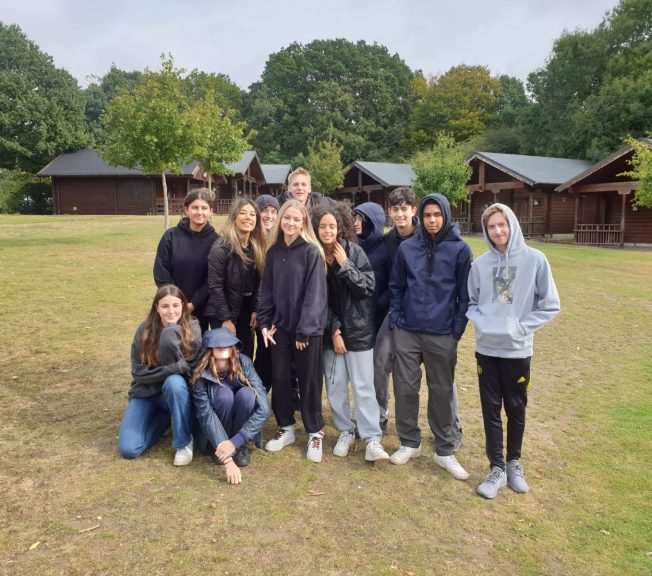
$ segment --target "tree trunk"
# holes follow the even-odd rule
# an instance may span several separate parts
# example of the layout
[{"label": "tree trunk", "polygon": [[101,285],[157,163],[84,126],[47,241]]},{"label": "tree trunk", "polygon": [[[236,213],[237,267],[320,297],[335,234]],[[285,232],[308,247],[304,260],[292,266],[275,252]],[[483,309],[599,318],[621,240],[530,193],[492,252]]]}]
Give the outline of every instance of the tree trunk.
[{"label": "tree trunk", "polygon": [[208,189],[212,191],[212,173],[209,172],[208,175]]},{"label": "tree trunk", "polygon": [[164,214],[164,230],[167,230],[169,226],[169,207],[167,187],[165,172],[164,169],[161,173],[163,194]]}]

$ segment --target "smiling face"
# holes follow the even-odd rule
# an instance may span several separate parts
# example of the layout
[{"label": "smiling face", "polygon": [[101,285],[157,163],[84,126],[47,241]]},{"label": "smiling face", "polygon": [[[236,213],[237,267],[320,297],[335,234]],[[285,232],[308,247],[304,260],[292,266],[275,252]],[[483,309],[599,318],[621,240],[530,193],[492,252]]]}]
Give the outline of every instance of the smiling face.
[{"label": "smiling face", "polygon": [[431,235],[434,238],[442,228],[444,223],[444,216],[441,207],[437,204],[433,202],[429,202],[423,209],[423,220],[422,224],[427,233]]},{"label": "smiling face", "polygon": [[505,252],[509,243],[510,235],[510,229],[508,219],[502,211],[497,211],[490,216],[487,220],[486,227],[488,237],[493,243],[499,252]]},{"label": "smiling face", "polygon": [[288,185],[288,191],[293,198],[305,205],[307,203],[308,195],[311,191],[311,181],[309,176],[301,173],[294,175]]},{"label": "smiling face", "polygon": [[261,213],[261,219],[263,227],[268,233],[274,225],[277,219],[278,211],[275,207],[270,205],[265,208]]},{"label": "smiling face", "polygon": [[212,213],[212,210],[209,204],[205,201],[200,199],[196,199],[187,206],[184,207],[185,215],[188,217],[191,230],[196,231],[201,231],[208,221]]},{"label": "smiling face", "polygon": [[162,323],[164,327],[177,324],[182,315],[183,308],[183,304],[180,298],[171,295],[167,295],[159,300],[156,307]]},{"label": "smiling face", "polygon": [[240,209],[234,220],[234,224],[237,231],[242,235],[250,234],[255,228],[256,224],[256,208],[251,204],[244,204]]},{"label": "smiling face", "polygon": [[404,203],[389,207],[389,213],[394,225],[401,236],[409,235],[413,230],[413,219],[416,213],[417,207]]},{"label": "smiling face", "polygon": [[335,217],[331,214],[326,214],[319,220],[318,233],[318,238],[324,247],[328,247],[334,245],[337,241],[338,226]]},{"label": "smiling face", "polygon": [[303,216],[299,209],[293,207],[289,207],[285,211],[281,219],[280,227],[284,234],[284,239],[287,245],[288,244],[292,243],[300,234],[303,228]]}]

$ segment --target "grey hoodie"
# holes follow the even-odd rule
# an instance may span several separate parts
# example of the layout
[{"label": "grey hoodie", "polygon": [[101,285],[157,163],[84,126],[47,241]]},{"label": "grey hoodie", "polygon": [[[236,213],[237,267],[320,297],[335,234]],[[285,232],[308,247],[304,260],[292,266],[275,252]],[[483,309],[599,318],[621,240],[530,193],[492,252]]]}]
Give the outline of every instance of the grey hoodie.
[{"label": "grey hoodie", "polygon": [[526,245],[517,218],[507,205],[495,204],[507,217],[510,229],[510,237],[505,253],[500,253],[490,239],[483,223],[483,235],[489,250],[474,261],[468,279],[469,303],[466,317],[474,323],[476,339],[476,351],[483,355],[506,358],[522,358],[531,356],[533,351],[533,333],[555,317],[560,311],[560,300],[548,262],[543,253]]}]

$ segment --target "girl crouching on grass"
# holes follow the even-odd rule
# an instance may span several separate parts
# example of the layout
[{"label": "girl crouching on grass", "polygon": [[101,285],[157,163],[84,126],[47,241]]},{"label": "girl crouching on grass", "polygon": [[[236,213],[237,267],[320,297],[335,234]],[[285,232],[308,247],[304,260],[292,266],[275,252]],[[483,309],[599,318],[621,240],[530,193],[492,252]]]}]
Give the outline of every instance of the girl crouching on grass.
[{"label": "girl crouching on grass", "polygon": [[217,458],[225,467],[227,481],[231,484],[239,484],[242,479],[241,468],[248,465],[251,459],[247,443],[259,435],[270,414],[270,410],[265,390],[254,368],[250,358],[239,353],[242,345],[239,339],[227,328],[218,328],[205,333],[202,342],[203,353],[192,381],[193,389],[192,396],[197,418],[202,431],[207,438]]},{"label": "girl crouching on grass", "polygon": [[373,317],[374,272],[364,251],[350,240],[354,237],[351,210],[339,202],[336,206],[317,206],[312,213],[312,222],[324,251],[327,264],[328,310],[328,319],[324,341],[323,358],[328,398],[334,423],[341,434],[332,452],[335,456],[346,457],[355,439],[355,424],[352,419],[349,398],[349,381],[356,409],[357,425],[360,437],[367,442],[365,461],[389,460],[389,456],[380,443],[382,433],[379,421],[379,411],[374,385],[373,348],[375,336]]},{"label": "girl crouching on grass", "polygon": [[191,403],[187,380],[193,375],[190,363],[194,358],[201,339],[201,329],[198,321],[190,315],[187,301],[182,291],[174,285],[164,285],[156,293],[150,311],[145,321],[138,327],[131,348],[132,382],[129,394],[130,399],[120,427],[118,443],[119,451],[124,458],[135,458],[156,443],[171,424],[172,430],[172,445],[176,450],[174,464],[178,466],[189,464],[193,457],[193,442],[191,434]]},{"label": "girl crouching on grass", "polygon": [[321,353],[322,337],[327,315],[327,291],[323,252],[314,234],[306,208],[297,200],[289,200],[281,207],[276,224],[270,235],[263,277],[258,319],[265,345],[272,348],[272,406],[279,428],[274,438],[267,442],[265,449],[274,453],[295,442],[295,424],[290,373],[294,363],[299,386],[301,414],[305,431],[310,435],[306,457],[313,462],[322,461],[323,420],[321,399],[323,386]]}]

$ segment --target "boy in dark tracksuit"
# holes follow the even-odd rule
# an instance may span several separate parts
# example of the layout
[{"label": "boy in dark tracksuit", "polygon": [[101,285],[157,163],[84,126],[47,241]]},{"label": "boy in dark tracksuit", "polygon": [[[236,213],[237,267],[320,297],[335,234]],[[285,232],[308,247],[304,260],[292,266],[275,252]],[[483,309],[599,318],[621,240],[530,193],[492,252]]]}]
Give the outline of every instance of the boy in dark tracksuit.
[{"label": "boy in dark tracksuit", "polygon": [[[483,235],[489,250],[474,262],[468,281],[469,301],[467,316],[475,325],[477,368],[486,440],[486,452],[492,469],[486,479],[478,488],[478,493],[486,498],[495,498],[497,491],[507,485],[517,492],[527,492],[528,488],[520,463],[521,449],[524,430],[533,340],[533,333],[555,317],[560,312],[560,301],[547,259],[541,252],[526,246],[517,218],[509,207],[497,203],[486,209],[482,216]],[[507,417],[507,440],[506,463],[503,453],[503,429],[501,414],[503,403]]]},{"label": "boy in dark tracksuit", "polygon": [[469,477],[455,457],[456,441],[454,398],[454,375],[457,357],[457,344],[465,331],[468,300],[467,281],[472,259],[471,249],[462,239],[456,226],[452,224],[450,206],[447,199],[440,194],[432,193],[423,198],[420,207],[421,230],[414,236],[400,245],[390,279],[390,300],[389,327],[393,332],[395,355],[393,373],[396,408],[396,425],[402,446],[390,457],[393,464],[404,464],[421,453],[421,432],[418,426],[419,392],[421,377],[421,362],[425,365],[428,388],[428,420],[435,439],[435,462],[461,481]]}]

